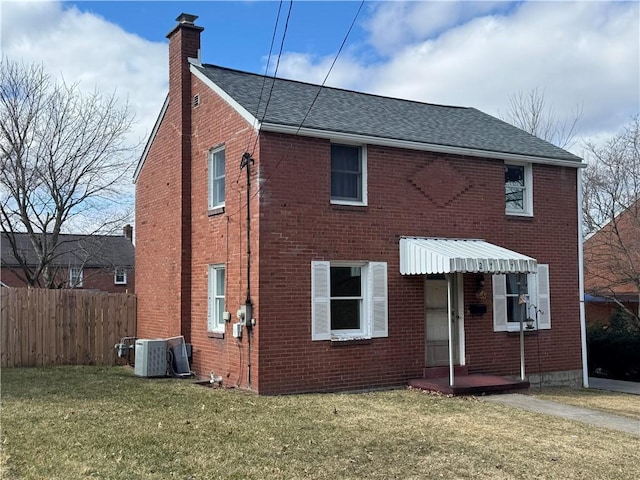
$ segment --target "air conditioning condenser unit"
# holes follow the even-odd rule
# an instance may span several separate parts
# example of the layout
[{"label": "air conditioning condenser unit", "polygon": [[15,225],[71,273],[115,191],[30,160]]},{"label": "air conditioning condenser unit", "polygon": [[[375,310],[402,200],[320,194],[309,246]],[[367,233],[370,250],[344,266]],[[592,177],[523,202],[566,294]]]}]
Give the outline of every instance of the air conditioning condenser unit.
[{"label": "air conditioning condenser unit", "polygon": [[137,339],[135,345],[135,362],[134,375],[142,377],[162,377],[167,375],[167,341],[162,339]]}]

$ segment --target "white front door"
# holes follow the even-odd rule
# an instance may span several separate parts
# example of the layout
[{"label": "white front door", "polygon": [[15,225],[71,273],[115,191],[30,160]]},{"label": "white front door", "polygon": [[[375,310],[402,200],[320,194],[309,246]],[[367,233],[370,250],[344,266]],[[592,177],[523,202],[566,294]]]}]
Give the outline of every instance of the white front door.
[{"label": "white front door", "polygon": [[449,308],[447,302],[449,297],[448,290],[448,280],[441,278],[427,278],[425,282],[425,361],[426,367],[449,365],[449,340],[448,321],[452,321],[454,364],[459,364],[459,338],[457,322],[458,318],[457,309],[458,311],[456,276],[453,274],[451,289],[451,316],[449,320]]}]

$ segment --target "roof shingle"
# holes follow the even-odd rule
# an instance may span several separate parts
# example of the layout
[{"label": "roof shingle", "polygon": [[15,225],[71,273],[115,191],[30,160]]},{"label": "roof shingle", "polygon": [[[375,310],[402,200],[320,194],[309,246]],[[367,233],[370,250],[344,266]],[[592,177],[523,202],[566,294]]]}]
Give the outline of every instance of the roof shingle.
[{"label": "roof shingle", "polygon": [[[442,146],[528,156],[565,161],[581,162],[580,158],[562,149],[498,119],[473,108],[438,105],[380,96],[283,79],[277,79],[208,64],[193,67],[223,90],[246,110],[264,123],[297,127],[304,121],[304,128],[414,142]],[[271,92],[266,113],[267,98]]]}]

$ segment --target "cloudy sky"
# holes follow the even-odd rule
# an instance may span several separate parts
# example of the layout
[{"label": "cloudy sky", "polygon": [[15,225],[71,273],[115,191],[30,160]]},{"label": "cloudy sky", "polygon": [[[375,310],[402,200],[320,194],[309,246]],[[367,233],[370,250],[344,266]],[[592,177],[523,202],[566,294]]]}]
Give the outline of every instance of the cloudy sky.
[{"label": "cloudy sky", "polygon": [[[559,2],[555,1],[493,2],[365,2],[328,84],[340,87],[434,103],[476,107],[495,116],[505,117],[510,96],[538,88],[560,118],[573,116],[577,106],[583,111],[578,133],[582,139],[601,140],[617,132],[640,108],[640,4],[636,2]],[[202,61],[259,73],[264,73],[280,3],[255,1],[235,2],[169,2],[149,1],[127,2],[100,2],[14,1],[0,0],[2,53],[11,58],[43,63],[48,71],[89,89],[114,90],[133,107],[138,120],[135,135],[145,137],[152,127],[167,91],[167,34],[182,11],[200,16],[196,23],[206,28],[202,35]],[[361,2],[293,2],[279,67],[279,76],[315,82],[323,81]],[[279,51],[290,2],[282,2],[274,50]],[[582,154],[579,143],[571,151]]]}]

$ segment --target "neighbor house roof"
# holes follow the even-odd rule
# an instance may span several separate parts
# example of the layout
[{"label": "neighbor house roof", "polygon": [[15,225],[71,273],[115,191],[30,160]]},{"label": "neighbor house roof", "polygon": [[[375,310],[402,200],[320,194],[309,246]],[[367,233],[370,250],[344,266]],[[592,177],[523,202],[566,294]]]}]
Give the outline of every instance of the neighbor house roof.
[{"label": "neighbor house roof", "polygon": [[246,113],[245,118],[258,120],[263,129],[269,130],[277,126],[298,129],[301,125],[306,132],[311,130],[355,135],[380,139],[388,139],[440,147],[464,150],[517,155],[581,164],[580,158],[554,145],[474,108],[439,105],[411,101],[316,85],[297,81],[268,77],[208,64],[190,66],[192,72]]},{"label": "neighbor house roof", "polygon": [[588,237],[583,244],[584,256],[584,290],[596,296],[611,296],[632,295],[639,296],[638,283],[640,279],[640,198],[614,216],[601,228]]},{"label": "neighbor house roof", "polygon": [[[123,236],[97,235],[84,235],[60,234],[55,258],[51,264],[60,267],[78,266],[89,267],[126,267],[134,265],[134,247],[130,239]],[[25,257],[29,265],[37,265],[37,259],[28,234],[18,232],[15,236],[20,255]],[[17,266],[18,262],[15,257],[6,234],[2,232],[1,239],[1,260],[2,266]]]}]

